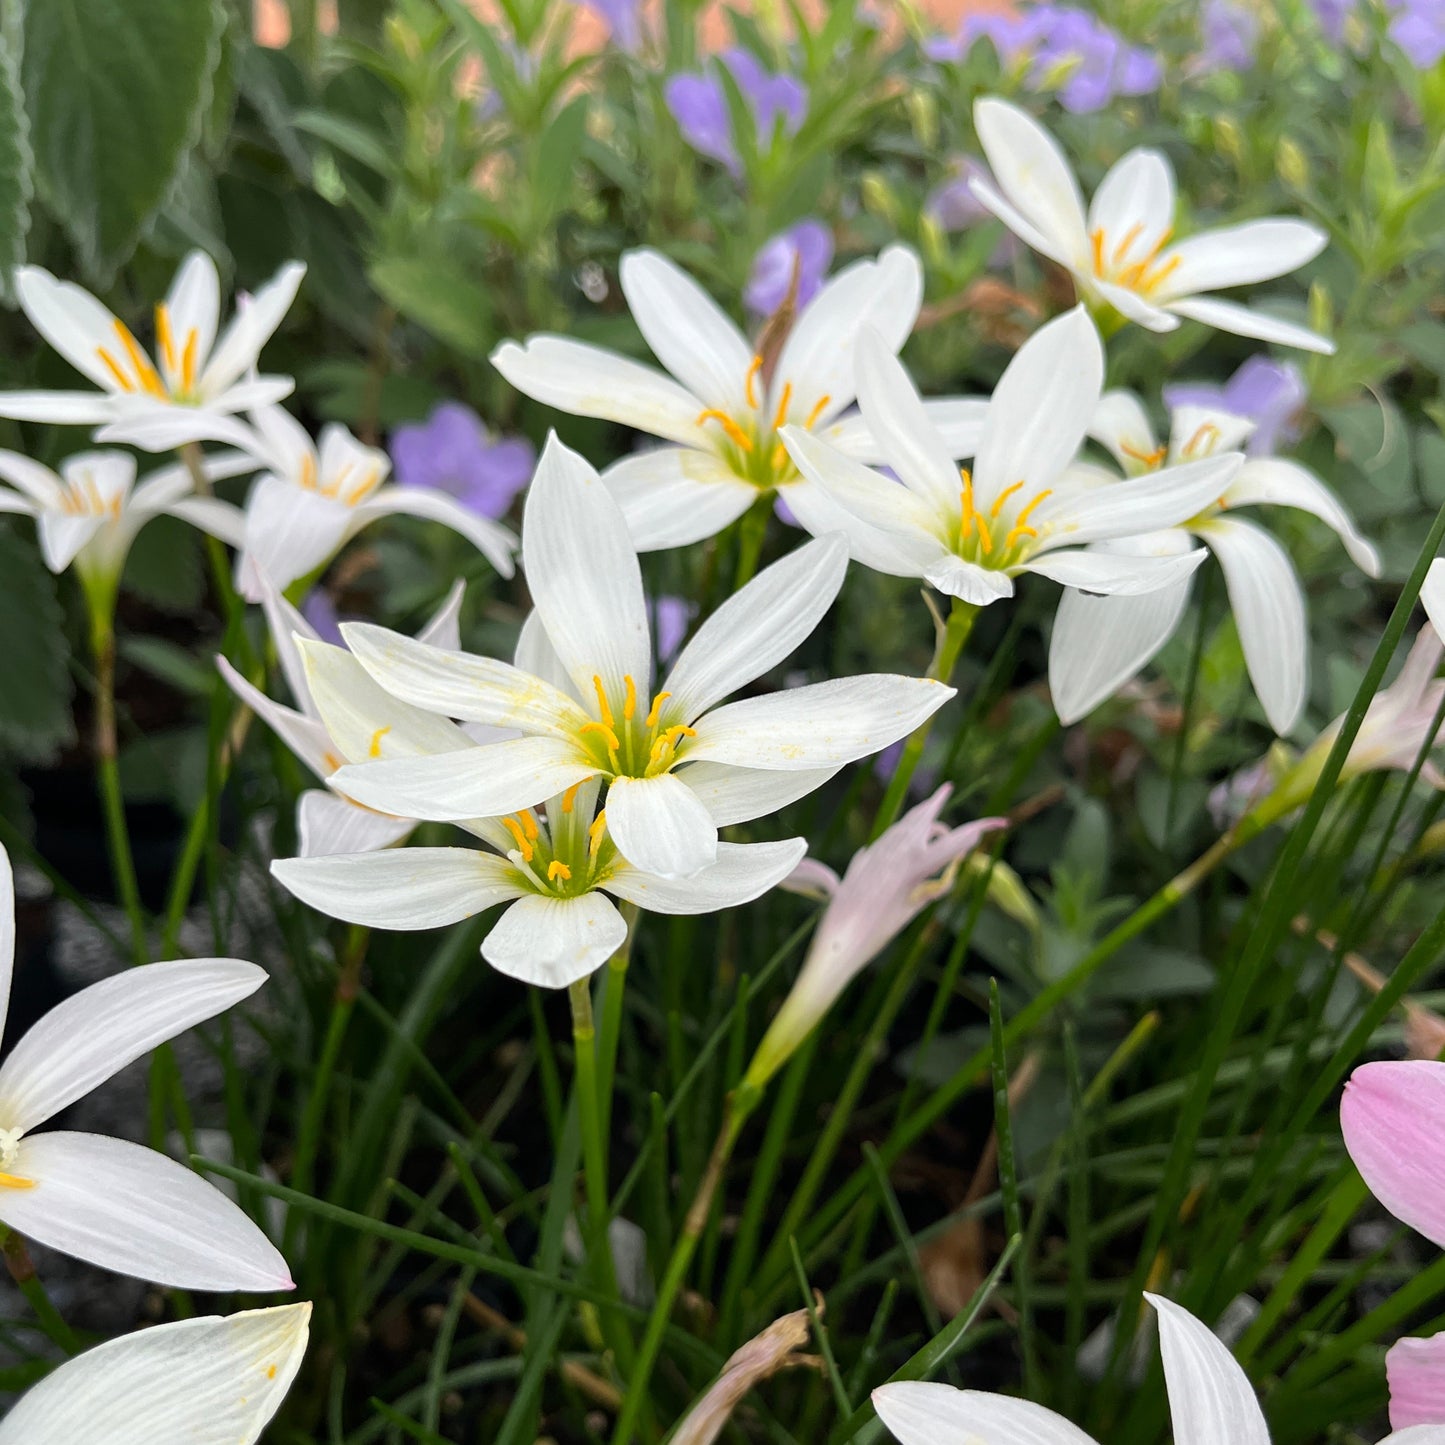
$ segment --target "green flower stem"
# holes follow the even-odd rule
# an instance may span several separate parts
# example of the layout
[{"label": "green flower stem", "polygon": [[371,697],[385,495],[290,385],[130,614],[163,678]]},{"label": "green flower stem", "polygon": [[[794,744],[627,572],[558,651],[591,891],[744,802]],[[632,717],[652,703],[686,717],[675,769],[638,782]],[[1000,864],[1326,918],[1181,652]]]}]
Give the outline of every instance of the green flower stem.
[{"label": "green flower stem", "polygon": [[629,1375],[623,1407],[612,1435],[612,1445],[630,1445],[640,1412],[645,1408],[650,1377],[674,1304],[709,1219],[726,1167],[746,1120],[762,1097],[760,1092],[743,1083],[729,1098],[724,1119],[704,1172],[671,1255],[633,1369]]},{"label": "green flower stem", "polygon": [[[936,713],[924,721],[909,737],[879,809],[870,836],[870,842],[878,837],[897,820],[933,725]],[[970,634],[979,610],[978,606],[955,599],[947,622],[939,632],[934,658],[926,676],[936,681],[948,683]]]},{"label": "green flower stem", "polygon": [[744,514],[739,524],[738,539],[738,557],[733,586],[735,592],[743,587],[756,573],[774,501],[774,493],[770,490],[761,493]]},{"label": "green flower stem", "polygon": [[0,1248],[10,1275],[32,1308],[41,1327],[49,1339],[68,1355],[75,1355],[81,1347],[78,1340],[49,1297],[36,1272],[23,1237],[0,1224]]},{"label": "green flower stem", "polygon": [[608,962],[600,1032],[598,1038],[598,1086],[601,1130],[605,1159],[610,1133],[613,1097],[626,981],[639,912],[635,904],[624,903],[620,909],[628,925],[628,934],[622,945]]}]

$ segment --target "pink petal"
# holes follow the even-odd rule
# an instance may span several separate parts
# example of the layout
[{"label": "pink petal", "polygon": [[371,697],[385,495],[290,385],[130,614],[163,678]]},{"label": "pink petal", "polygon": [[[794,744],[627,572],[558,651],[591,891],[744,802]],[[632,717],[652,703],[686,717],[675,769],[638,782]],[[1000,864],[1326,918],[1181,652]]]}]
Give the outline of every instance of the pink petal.
[{"label": "pink petal", "polygon": [[1386,1368],[1389,1390],[1389,1413],[1392,1430],[1402,1430],[1412,1426],[1428,1424],[1445,1424],[1445,1332],[1426,1338],[1407,1338],[1399,1340],[1386,1354]]}]

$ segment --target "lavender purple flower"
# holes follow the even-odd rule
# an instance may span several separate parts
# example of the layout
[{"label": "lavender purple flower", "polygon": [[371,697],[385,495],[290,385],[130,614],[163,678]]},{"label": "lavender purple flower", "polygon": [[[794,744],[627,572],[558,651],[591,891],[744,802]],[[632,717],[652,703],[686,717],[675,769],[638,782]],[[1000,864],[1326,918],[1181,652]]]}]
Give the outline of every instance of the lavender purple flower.
[{"label": "lavender purple flower", "polygon": [[491,437],[475,411],[459,402],[442,402],[432,412],[426,422],[398,427],[392,435],[391,449],[397,480],[401,485],[432,488],[450,494],[478,514],[495,520],[505,515],[517,494],[528,484],[535,465],[535,451],[531,443],[522,437]]},{"label": "lavender purple flower", "polygon": [[1258,19],[1251,10],[1233,0],[1206,0],[1200,12],[1203,47],[1199,57],[1200,68],[1205,71],[1245,71],[1253,64],[1259,28]]},{"label": "lavender purple flower", "polygon": [[1163,387],[1163,400],[1170,409],[1185,405],[1198,405],[1216,408],[1254,421],[1257,426],[1246,444],[1247,455],[1268,456],[1300,436],[1299,415],[1309,394],[1302,374],[1296,366],[1261,354],[1248,358],[1225,384],[1187,383]]},{"label": "lavender purple flower", "polygon": [[749,310],[759,316],[770,315],[782,304],[788,293],[795,265],[798,271],[797,306],[803,307],[819,293],[832,261],[834,246],[831,230],[819,220],[808,218],[770,239],[758,252],[743,293],[743,299]]},{"label": "lavender purple flower", "polygon": [[[741,161],[732,128],[732,119],[722,82],[715,73],[683,72],[668,79],[664,96],[688,143],[701,154],[718,161],[735,175],[741,175]],[[806,87],[792,75],[769,72],[752,53],[736,46],[721,53],[720,60],[727,67],[752,112],[760,144],[769,141],[780,123],[785,135],[794,135],[803,122],[808,99]]]}]

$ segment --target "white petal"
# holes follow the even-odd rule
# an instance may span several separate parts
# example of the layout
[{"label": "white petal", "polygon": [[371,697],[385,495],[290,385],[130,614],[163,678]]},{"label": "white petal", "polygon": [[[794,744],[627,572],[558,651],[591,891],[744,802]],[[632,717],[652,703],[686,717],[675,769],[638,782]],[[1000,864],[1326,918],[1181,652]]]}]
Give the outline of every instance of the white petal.
[{"label": "white petal", "polygon": [[322,789],[309,789],[300,795],[297,810],[298,847],[303,858],[365,853],[388,848],[403,841],[415,828],[417,820],[378,813]]},{"label": "white petal", "polygon": [[1256,525],[1236,519],[1214,518],[1200,531],[1221,563],[1249,674],[1271,726],[1282,736],[1293,730],[1302,710],[1306,692],[1307,632],[1304,598],[1288,555],[1275,539]]},{"label": "white petal", "polygon": [[282,266],[273,278],[258,290],[248,303],[238,306],[236,314],[220,338],[204,368],[199,383],[201,392],[209,398],[230,387],[255,365],[262,350],[291,306],[306,271],[304,263],[293,261]]},{"label": "white petal", "polygon": [[752,351],[735,325],[699,284],[658,251],[644,248],[623,254],[618,278],[635,321],[660,364],[708,407],[721,409],[733,415],[746,409],[745,384]]},{"label": "white petal", "polygon": [[[956,459],[970,458],[974,455],[982,436],[988,405],[987,398],[953,397],[922,400],[922,407],[930,429],[936,434],[950,457]],[[855,460],[874,466],[885,464],[887,459],[880,444],[860,411],[821,429],[817,432],[828,444]]]},{"label": "white petal", "polygon": [[416,931],[446,926],[472,916],[496,904],[521,895],[516,869],[506,860],[476,849],[449,847],[392,849],[335,856],[273,860],[270,872],[295,896],[315,910],[345,922],[394,931]]},{"label": "white petal", "polygon": [[1106,266],[1113,269],[1143,260],[1155,252],[1173,225],[1175,206],[1174,178],[1169,161],[1161,152],[1146,147],[1129,151],[1108,170],[1091,200],[1087,221],[1089,233],[1102,232]]},{"label": "white petal", "polygon": [[215,959],[173,961],[131,968],[88,987],[57,1005],[26,1033],[0,1068],[0,1118],[6,1128],[31,1130],[158,1045],[247,998],[268,980],[265,971],[243,960]]},{"label": "white petal", "polygon": [[883,450],[884,457],[902,482],[938,513],[946,513],[954,507],[960,491],[960,474],[947,448],[931,429],[921,400],[906,370],[877,331],[867,327],[858,335],[856,373],[860,406],[869,428]]},{"label": "white petal", "polygon": [[[872,484],[864,481],[862,490],[854,483],[862,478],[844,476],[840,463],[861,467],[836,452],[821,461],[829,470],[830,483],[827,487],[815,479],[823,472],[810,464],[801,477],[779,491],[799,525],[818,538],[837,533],[845,537],[850,557],[877,571],[893,576],[918,577],[947,550],[932,531],[931,520],[919,515],[913,520],[930,524],[917,526],[908,531],[885,530],[874,524],[881,518],[869,493]],[[901,485],[882,478],[904,508],[915,501]],[[867,509],[863,517],[839,500],[845,496]],[[807,450],[808,442],[799,442],[794,449],[795,460]],[[789,429],[789,436],[806,435]],[[816,442],[816,447],[825,448],[826,443]]]},{"label": "white petal", "polygon": [[0,417],[26,421],[60,424],[87,425],[106,423],[111,419],[114,409],[112,397],[108,393],[23,390],[0,392]]},{"label": "white petal", "polygon": [[[219,320],[220,294],[219,278],[215,264],[205,252],[196,250],[188,254],[175,276],[165,302],[173,344],[175,368],[167,368],[173,378],[178,378],[187,346],[192,344],[196,359],[209,357],[215,339]],[[196,334],[194,343],[189,341],[192,331]]]},{"label": "white petal", "polygon": [[0,512],[15,515],[36,516],[39,510],[39,505],[25,497],[7,489],[0,489]]},{"label": "white petal", "polygon": [[74,283],[61,281],[42,268],[22,265],[14,272],[14,284],[20,305],[38,332],[78,370],[107,392],[117,390],[117,380],[99,356],[103,348],[128,371],[129,365],[119,338],[117,317],[88,292]]},{"label": "white petal", "polygon": [[1085,250],[1087,238],[1081,234],[1076,244],[1045,233],[984,178],[974,177],[968,181],[969,190],[978,201],[1032,249],[1051,259],[1086,281],[1090,273]]},{"label": "white petal", "polygon": [[0,477],[41,507],[59,507],[66,491],[60,477],[49,468],[19,453],[0,450]]},{"label": "white petal", "polygon": [[880,750],[912,730],[956,694],[954,689],[932,680],[877,674],[831,680],[729,704],[697,720],[698,735],[686,742],[686,758],[792,771],[841,765]]},{"label": "white petal", "polygon": [[112,1271],[169,1286],[216,1292],[238,1290],[266,1292],[295,1288],[285,1262],[263,1232],[236,1204],[190,1169],[157,1152],[123,1140],[98,1135],[58,1131],[23,1137],[9,1169],[35,1182],[33,1189],[0,1189],[0,1220],[27,1238]]},{"label": "white petal", "polygon": [[995,97],[979,99],[973,108],[976,129],[991,170],[1008,201],[1059,251],[1066,266],[1083,254],[1087,246],[1086,225],[1082,201],[1072,169],[1055,139],[1024,111]]},{"label": "white petal", "polygon": [[992,396],[984,435],[978,450],[972,481],[978,506],[987,508],[1001,492],[1022,480],[1026,496],[1052,485],[1078,452],[1099,403],[1105,359],[1097,331],[1084,308],[1078,307],[1035,331],[1008,364]]},{"label": "white petal", "polygon": [[1147,1291],[1145,1297],[1158,1313],[1160,1342],[1176,1445],[1269,1445],[1268,1427],[1246,1373],[1210,1329],[1181,1306]]},{"label": "white petal", "polygon": [[806,840],[799,838],[784,841],[750,844],[719,843],[716,863],[684,880],[660,878],[620,862],[604,885],[608,891],[653,913],[680,915],[699,914],[734,907],[750,901],[782,882],[794,869],[806,851]]},{"label": "white petal", "polygon": [[1318,255],[1329,239],[1323,229],[1297,219],[1266,218],[1208,230],[1172,245],[1159,259],[1160,264],[1178,263],[1160,288],[1161,299],[1193,296],[1200,292],[1256,283],[1292,272]]},{"label": "white petal", "polygon": [[1328,355],[1334,353],[1336,347],[1332,341],[1306,328],[1239,304],[1210,297],[1196,297],[1169,302],[1170,309],[1178,315],[1230,333]]},{"label": "white petal", "polygon": [[503,816],[540,803],[597,773],[596,765],[585,758],[575,742],[544,736],[513,739],[451,753],[368,762],[343,768],[328,780],[335,790],[371,808],[396,815],[439,821],[454,821]]},{"label": "white petal", "polygon": [[1132,288],[1095,278],[1090,284],[1092,290],[1126,318],[1156,333],[1166,333],[1178,328],[1179,322],[1171,310],[1147,300],[1142,293]]},{"label": "white petal", "polygon": [[460,628],[460,616],[466,593],[465,579],[457,579],[438,609],[417,634],[417,640],[445,651],[457,652],[461,649]]},{"label": "white petal", "polygon": [[142,395],[119,397],[112,403],[109,422],[97,432],[97,440],[133,445],[150,452],[164,452],[191,442],[216,441],[256,454],[256,433],[235,416],[224,414],[215,408],[189,406]]},{"label": "white petal", "polygon": [[536,335],[524,345],[506,341],[492,353],[491,362],[512,385],[530,397],[568,413],[616,422],[644,433],[696,447],[706,447],[709,440],[697,421],[706,404],[668,376],[619,354],[558,336]]},{"label": "white petal", "polygon": [[294,755],[308,766],[318,779],[325,780],[345,759],[333,744],[327,729],[321,722],[282,705],[269,698],[238,672],[226,658],[218,655],[215,664],[230,688],[283,740]]},{"label": "white petal", "polygon": [[540,617],[534,609],[527,616],[520,630],[513,659],[515,668],[545,682],[569,699],[576,700],[577,695],[571,680],[551,643]]},{"label": "white petal", "polygon": [[319,635],[306,618],[263,576],[261,602],[281,670],[296,706],[309,717],[319,716],[312,700],[304,662],[299,645],[301,641],[320,642]]},{"label": "white petal", "polygon": [[705,805],[679,776],[664,774],[652,778],[618,777],[610,784],[606,800],[607,828],[624,859],[643,871],[668,879],[689,879],[716,861],[718,842],[717,827]]},{"label": "white petal", "polygon": [[1046,553],[1025,562],[1025,569],[1071,588],[1108,596],[1137,596],[1174,588],[1187,581],[1208,555],[1205,548],[1196,548],[1177,556],[1130,556],[1093,550],[1069,549]]},{"label": "white petal", "polygon": [[725,462],[714,453],[680,445],[639,452],[615,462],[602,473],[602,480],[622,510],[633,545],[641,552],[689,545],[715,535],[741,516],[760,494],[757,488],[739,478]]},{"label": "white petal", "polygon": [[99,517],[45,512],[38,516],[37,530],[42,554],[47,566],[52,572],[59,573],[66,569],[84,547],[94,539],[104,526],[116,524]]},{"label": "white petal", "polygon": [[1421,591],[1421,602],[1437,634],[1445,642],[1445,558],[1437,558],[1431,564]]},{"label": "white petal", "polygon": [[467,539],[485,556],[499,575],[509,579],[516,572],[513,557],[516,545],[516,535],[500,524],[475,512],[458,500],[436,489],[420,487],[386,486],[355,507],[350,530],[353,534],[372,520],[385,516],[403,514],[439,522]]},{"label": "white petal", "polygon": [[181,498],[162,509],[168,514],[185,521],[205,533],[236,549],[243,547],[245,539],[245,514],[241,509],[218,498],[193,496]]},{"label": "white petal", "polygon": [[7,850],[0,844],[0,1042],[3,1042],[12,984],[16,934],[13,872]]},{"label": "white petal", "polygon": [[324,565],[342,546],[352,519],[346,503],[300,488],[272,473],[259,478],[251,490],[246,506],[245,556],[242,566],[242,589],[249,601],[259,600],[262,594],[261,575],[280,591]]},{"label": "white petal", "polygon": [[235,413],[278,404],[295,391],[295,378],[283,375],[257,375],[253,373],[247,378],[227,387],[206,404],[217,413]]},{"label": "white petal", "polygon": [[621,511],[597,475],[579,454],[564,447],[554,434],[547,441],[525,504],[523,542],[527,581],[548,636],[582,697],[593,697],[595,676],[615,699],[623,697],[624,677],[631,676],[640,695],[651,682],[651,644],[639,562]]},{"label": "white petal", "polygon": [[341,628],[348,647],[383,689],[413,706],[446,716],[571,739],[589,718],[573,699],[541,679],[502,662],[463,652],[452,653],[372,624],[348,623]]},{"label": "white petal", "polygon": [[350,496],[358,503],[383,484],[391,469],[391,462],[387,453],[363,443],[344,426],[333,422],[326,425],[320,433],[317,450],[317,467],[320,484],[341,496]]},{"label": "white petal", "polygon": [[875,329],[885,350],[896,355],[913,329],[923,297],[923,274],[918,256],[906,246],[895,244],[885,249],[875,261],[866,259],[853,263],[831,278],[801,313],[780,354],[770,389],[769,406],[777,408],[784,385],[792,385],[785,420],[801,424],[821,406],[820,420],[839,414],[855,397],[855,348],[862,329]]},{"label": "white petal", "polygon": [[1320,479],[1296,462],[1281,458],[1262,457],[1247,459],[1225,495],[1230,508],[1244,505],[1265,504],[1289,506],[1306,512],[1326,523],[1339,536],[1352,560],[1370,577],[1380,576],[1380,561],[1378,552],[1359,531],[1344,507]]},{"label": "white petal", "polygon": [[310,1303],[192,1319],[137,1330],[105,1342],[64,1363],[25,1393],[0,1424],[0,1445],[69,1445],[93,1439],[102,1421],[105,1445],[158,1445],[158,1441],[189,1445],[254,1445],[291,1386],[307,1347]]},{"label": "white petal", "polygon": [[981,607],[1011,597],[1015,591],[1013,581],[1007,573],[989,569],[951,554],[944,554],[926,568],[923,575],[930,584],[947,595],[955,597],[971,605]]},{"label": "white petal", "polygon": [[771,814],[826,784],[839,770],[833,767],[785,771],[739,767],[724,763],[698,762],[685,765],[676,773],[700,799],[718,827],[741,823]]},{"label": "white petal", "polygon": [[613,903],[601,893],[593,892],[566,899],[527,895],[506,909],[481,946],[484,959],[500,972],[524,982],[560,989],[596,971],[621,946],[627,935],[627,925]]},{"label": "white petal", "polygon": [[1380,1440],[1379,1445],[1445,1445],[1445,1425],[1422,1424],[1392,1431]]},{"label": "white petal", "polygon": [[1104,393],[1089,424],[1088,435],[1107,449],[1126,473],[1137,470],[1157,448],[1152,425],[1139,398],[1131,392],[1117,388]]},{"label": "white petal", "polygon": [[881,1386],[871,1396],[880,1418],[901,1445],[1096,1445],[1091,1437],[1054,1412],[1028,1401],[985,1392],[960,1390],[941,1384],[922,1382],[901,1382]]},{"label": "white petal", "polygon": [[708,618],[685,647],[663,685],[672,695],[665,710],[689,722],[782,661],[813,632],[838,595],[847,570],[848,552],[843,539],[836,535],[811,541],[763,570]]},{"label": "white petal", "polygon": [[1171,463],[1189,461],[1197,451],[1204,455],[1240,449],[1257,428],[1256,423],[1249,418],[1233,414],[1218,407],[1187,403],[1170,409],[1169,459]]}]

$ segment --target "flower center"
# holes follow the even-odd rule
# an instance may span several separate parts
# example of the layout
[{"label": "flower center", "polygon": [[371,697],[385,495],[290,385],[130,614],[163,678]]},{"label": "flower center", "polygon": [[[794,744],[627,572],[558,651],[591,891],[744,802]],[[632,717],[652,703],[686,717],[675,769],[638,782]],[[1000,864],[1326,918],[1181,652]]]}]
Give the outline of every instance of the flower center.
[{"label": "flower center", "polygon": [[143,392],[160,399],[169,399],[170,393],[156,368],[124,323],[116,318],[114,328],[119,346],[117,356],[105,347],[98,347],[96,354],[121,390],[128,393]]},{"label": "flower center", "polygon": [[556,818],[541,817],[531,808],[499,820],[516,845],[508,855],[531,889],[546,896],[567,898],[580,896],[599,886],[609,873],[616,851],[607,833],[605,809],[599,811],[589,824],[574,808],[581,784],[576,784],[564,794]]},{"label": "flower center", "polygon": [[160,302],[155,308],[156,337],[160,356],[178,399],[194,402],[198,400],[196,393],[199,335],[195,328],[189,328],[181,345],[177,348],[167,306]]},{"label": "flower center", "polygon": [[1005,570],[1018,564],[1031,550],[1030,543],[1039,539],[1039,531],[1028,521],[1036,509],[1053,494],[1052,488],[1040,489],[1024,506],[1012,510],[1010,516],[1005,515],[1011,499],[1021,492],[1026,484],[1021,480],[1004,489],[986,511],[976,504],[971,473],[965,468],[959,470],[962,482],[960,527],[955,549],[960,557],[992,570]]},{"label": "flower center", "polygon": [[696,730],[682,722],[664,722],[664,705],[671,694],[665,690],[657,693],[645,715],[639,715],[639,700],[635,681],[631,675],[624,675],[624,694],[619,707],[613,707],[599,674],[592,679],[597,701],[597,720],[586,723],[580,730],[582,746],[601,771],[609,775],[645,778],[667,773],[677,760],[678,750],[686,738],[696,736]]},{"label": "flower center", "polygon": [[339,500],[348,507],[354,507],[367,498],[376,488],[380,480],[380,471],[374,467],[365,468],[358,477],[352,477],[356,469],[352,463],[343,464],[333,475],[323,478],[319,476],[316,458],[308,453],[303,459],[297,483],[302,489],[331,500]]},{"label": "flower center", "polygon": [[1180,264],[1180,258],[1176,256],[1161,261],[1161,253],[1172,236],[1173,227],[1166,227],[1146,253],[1136,257],[1131,253],[1144,230],[1144,222],[1135,222],[1112,248],[1103,228],[1097,228],[1090,233],[1093,271],[1097,279],[1136,291],[1147,296],[1157,291]]},{"label": "flower center", "polygon": [[[765,491],[798,479],[798,473],[777,433],[786,424],[793,393],[792,383],[785,380],[771,413],[764,409],[767,398],[760,387],[763,357],[754,353],[745,377],[745,397],[748,410],[739,416],[717,408],[705,408],[695,419],[697,425],[715,424],[719,431],[716,445],[719,454],[736,476]],[[804,429],[811,430],[828,406],[832,396],[825,394],[817,400],[802,424]]]},{"label": "flower center", "polygon": [[113,520],[119,519],[122,509],[122,497],[118,492],[106,497],[89,470],[84,470],[67,479],[59,504],[60,510],[67,516],[108,517]]},{"label": "flower center", "polygon": [[6,1171],[16,1160],[20,1141],[23,1131],[19,1130],[0,1129],[0,1188],[30,1189],[34,1187],[35,1181]]}]

